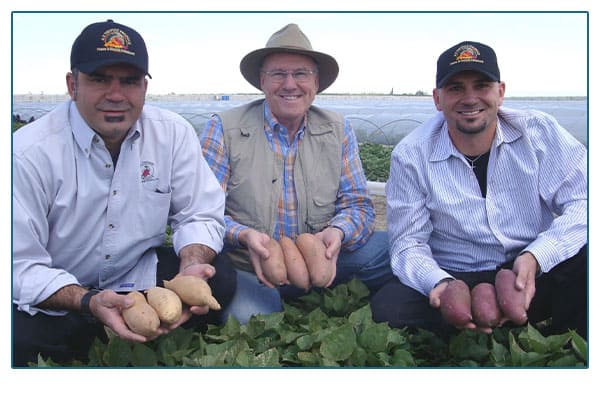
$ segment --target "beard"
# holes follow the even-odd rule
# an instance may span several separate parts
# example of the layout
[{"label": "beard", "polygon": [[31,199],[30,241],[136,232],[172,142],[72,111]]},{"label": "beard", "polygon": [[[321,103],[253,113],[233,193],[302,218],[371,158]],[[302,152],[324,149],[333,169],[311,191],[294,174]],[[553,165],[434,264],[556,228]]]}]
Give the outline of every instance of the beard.
[{"label": "beard", "polygon": [[459,122],[456,123],[456,128],[462,133],[469,135],[475,135],[483,132],[487,129],[488,125],[486,121],[484,121],[477,125],[467,124]]},{"label": "beard", "polygon": [[105,116],[104,118],[105,122],[112,123],[116,122],[117,123],[121,122],[125,120],[125,117],[123,116]]}]

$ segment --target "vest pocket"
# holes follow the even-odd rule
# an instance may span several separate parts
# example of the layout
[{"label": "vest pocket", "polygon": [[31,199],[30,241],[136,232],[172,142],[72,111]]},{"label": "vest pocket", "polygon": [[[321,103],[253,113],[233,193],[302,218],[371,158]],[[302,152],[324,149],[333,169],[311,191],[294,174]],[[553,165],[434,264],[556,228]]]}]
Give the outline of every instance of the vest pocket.
[{"label": "vest pocket", "polygon": [[306,222],[307,228],[312,232],[317,232],[323,229],[335,214],[335,197],[326,197],[322,194],[318,194],[313,197],[312,207],[310,207],[308,216]]}]

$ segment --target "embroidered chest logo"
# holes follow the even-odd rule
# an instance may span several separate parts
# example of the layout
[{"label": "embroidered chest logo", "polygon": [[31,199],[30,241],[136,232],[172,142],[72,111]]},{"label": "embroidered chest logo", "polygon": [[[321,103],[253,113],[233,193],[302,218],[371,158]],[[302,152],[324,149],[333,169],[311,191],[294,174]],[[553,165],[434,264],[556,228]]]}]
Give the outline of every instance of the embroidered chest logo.
[{"label": "embroidered chest logo", "polygon": [[103,42],[103,47],[97,48],[96,51],[109,51],[123,53],[130,55],[135,56],[135,52],[128,50],[131,43],[129,36],[121,30],[116,28],[112,28],[104,32],[101,38]]},{"label": "embroidered chest logo", "polygon": [[140,165],[141,176],[141,182],[143,183],[152,181],[157,180],[154,175],[154,163],[153,163],[149,161],[142,161]]}]

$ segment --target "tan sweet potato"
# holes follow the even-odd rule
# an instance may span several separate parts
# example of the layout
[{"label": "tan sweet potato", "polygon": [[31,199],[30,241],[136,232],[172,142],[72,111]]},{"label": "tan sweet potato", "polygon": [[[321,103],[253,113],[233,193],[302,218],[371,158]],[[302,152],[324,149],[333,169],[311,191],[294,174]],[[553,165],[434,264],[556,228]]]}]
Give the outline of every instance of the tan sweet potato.
[{"label": "tan sweet potato", "polygon": [[516,275],[511,269],[501,269],[496,275],[495,282],[495,286],[497,298],[500,308],[506,317],[511,321],[518,325],[522,325],[526,323],[528,318],[525,306],[525,293],[523,290],[519,290],[515,287]]},{"label": "tan sweet potato", "polygon": [[178,295],[173,291],[169,289],[157,286],[150,289],[146,293],[148,304],[155,309],[161,321],[167,324],[172,324],[178,321],[182,314],[182,302]]},{"label": "tan sweet potato", "polygon": [[147,302],[143,294],[134,290],[126,295],[134,300],[134,304],[130,307],[122,310],[122,315],[126,323],[130,330],[141,335],[148,337],[155,336],[160,325],[159,317],[156,312]]},{"label": "tan sweet potato", "polygon": [[198,276],[188,275],[178,275],[170,281],[166,280],[163,281],[166,288],[175,292],[186,305],[193,306],[201,306],[208,305],[210,309],[216,310],[220,310],[221,306],[212,295],[212,291],[208,283]]},{"label": "tan sweet potato", "polygon": [[280,243],[283,253],[287,273],[287,277],[290,283],[295,286],[303,289],[307,292],[310,287],[310,279],[307,267],[303,257],[293,240],[284,236],[280,238]]},{"label": "tan sweet potato", "polygon": [[317,287],[323,287],[331,280],[332,275],[335,271],[335,267],[330,260],[327,259],[325,255],[326,249],[322,241],[317,238],[312,234],[304,233],[298,236],[296,240],[296,244],[304,259],[308,270],[311,284]]},{"label": "tan sweet potato", "polygon": [[442,293],[440,297],[440,310],[445,320],[450,324],[456,326],[463,326],[472,320],[471,309],[471,300],[470,291],[466,283],[461,280],[453,280],[448,283],[446,288]]},{"label": "tan sweet potato", "polygon": [[495,327],[499,324],[501,317],[501,311],[496,297],[496,293],[494,285],[490,283],[484,282],[476,285],[471,291],[471,304],[473,320],[477,326],[484,327]]},{"label": "tan sweet potato", "polygon": [[280,245],[277,241],[271,238],[265,246],[269,252],[269,257],[265,259],[261,259],[261,263],[262,271],[266,279],[274,285],[277,286],[281,285],[287,282],[288,278],[284,258],[284,254]]}]

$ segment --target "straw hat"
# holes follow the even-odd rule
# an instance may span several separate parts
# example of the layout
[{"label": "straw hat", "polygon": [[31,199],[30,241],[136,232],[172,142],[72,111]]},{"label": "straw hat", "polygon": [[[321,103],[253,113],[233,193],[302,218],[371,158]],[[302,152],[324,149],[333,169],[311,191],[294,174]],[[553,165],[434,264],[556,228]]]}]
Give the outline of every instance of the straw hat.
[{"label": "straw hat", "polygon": [[309,40],[296,24],[288,24],[280,30],[274,33],[267,42],[265,48],[255,50],[247,54],[241,61],[240,66],[240,70],[245,79],[252,85],[260,90],[260,71],[264,58],[268,55],[275,53],[291,53],[305,55],[314,59],[318,67],[319,73],[319,86],[318,93],[322,92],[332,84],[336,79],[339,71],[339,67],[336,60],[331,56],[320,52],[314,51]]}]

